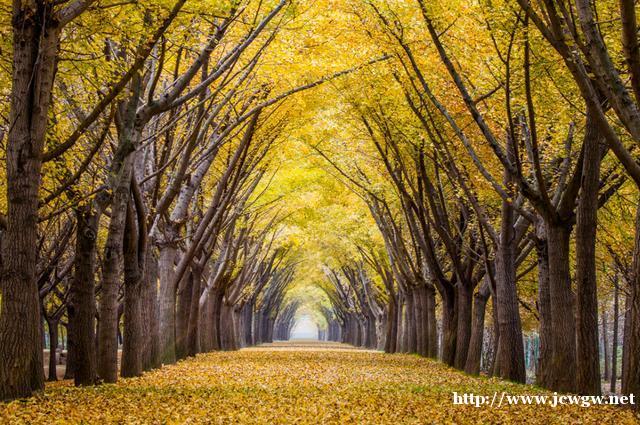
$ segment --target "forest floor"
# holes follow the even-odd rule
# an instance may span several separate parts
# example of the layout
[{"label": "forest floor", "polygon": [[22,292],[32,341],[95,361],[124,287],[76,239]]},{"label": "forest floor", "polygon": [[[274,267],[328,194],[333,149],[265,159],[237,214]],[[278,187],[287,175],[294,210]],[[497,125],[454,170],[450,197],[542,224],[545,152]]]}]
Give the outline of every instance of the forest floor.
[{"label": "forest floor", "polygon": [[495,379],[471,377],[431,360],[414,356],[353,349],[347,345],[313,342],[293,342],[272,344],[231,352],[217,352],[204,354],[146,374],[140,378],[122,379],[118,383],[88,388],[75,388],[69,380],[48,384],[45,392],[33,398],[0,405],[0,423],[20,424],[61,423],[355,423],[470,423],[516,423],[565,424],[574,423],[623,424],[640,422],[629,410],[610,406],[505,406],[499,407],[453,404],[453,392],[493,397],[494,393],[539,395],[553,394],[531,386],[517,385]]}]

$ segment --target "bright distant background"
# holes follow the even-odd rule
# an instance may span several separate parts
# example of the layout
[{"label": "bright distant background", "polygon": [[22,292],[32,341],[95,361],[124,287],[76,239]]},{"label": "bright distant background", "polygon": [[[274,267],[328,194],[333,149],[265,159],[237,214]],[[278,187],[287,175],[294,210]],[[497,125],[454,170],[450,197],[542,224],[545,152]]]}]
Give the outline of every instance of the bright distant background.
[{"label": "bright distant background", "polygon": [[316,324],[312,321],[310,317],[306,315],[300,317],[296,322],[291,332],[291,340],[302,339],[318,339],[318,329]]}]

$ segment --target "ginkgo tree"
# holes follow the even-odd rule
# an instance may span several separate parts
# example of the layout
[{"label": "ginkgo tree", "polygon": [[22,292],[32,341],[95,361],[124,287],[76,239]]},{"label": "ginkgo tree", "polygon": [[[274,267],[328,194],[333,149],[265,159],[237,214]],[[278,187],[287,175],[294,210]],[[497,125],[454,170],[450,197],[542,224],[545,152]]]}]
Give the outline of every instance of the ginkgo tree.
[{"label": "ginkgo tree", "polygon": [[319,337],[390,352],[408,352],[434,358],[470,374],[486,373],[522,383],[532,374],[537,384],[553,390],[595,395],[601,393],[601,359],[616,390],[618,351],[622,348],[622,392],[635,393],[640,384],[638,267],[640,246],[636,203],[640,172],[634,147],[638,137],[639,68],[635,4],[630,1],[613,2],[504,0],[496,2],[416,1],[174,0],[129,2],[74,0],[5,2],[0,33],[2,94],[0,135],[6,155],[2,174],[0,324],[0,399],[28,396],[44,387],[42,332],[50,334],[49,379],[54,380],[59,329],[66,329],[66,376],[79,385],[114,382],[209,350],[230,350],[289,337],[296,321],[308,316],[318,325]]}]

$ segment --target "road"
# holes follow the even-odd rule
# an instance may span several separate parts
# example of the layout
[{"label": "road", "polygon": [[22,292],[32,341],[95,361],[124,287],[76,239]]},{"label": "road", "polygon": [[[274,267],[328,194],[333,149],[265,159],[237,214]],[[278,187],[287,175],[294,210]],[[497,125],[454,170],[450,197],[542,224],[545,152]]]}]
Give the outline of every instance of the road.
[{"label": "road", "polygon": [[306,424],[327,423],[379,424],[422,423],[523,423],[637,423],[630,411],[612,407],[546,406],[529,406],[477,407],[453,403],[453,393],[491,396],[495,392],[511,394],[550,394],[530,386],[516,385],[493,379],[470,377],[434,361],[411,355],[389,354],[355,349],[346,345],[305,341],[264,345],[233,352],[219,352],[204,354],[146,374],[141,378],[124,379],[114,385],[102,385],[91,388],[74,388],[69,381],[50,384],[45,393],[29,400],[0,405],[0,423],[221,423],[302,423]]}]

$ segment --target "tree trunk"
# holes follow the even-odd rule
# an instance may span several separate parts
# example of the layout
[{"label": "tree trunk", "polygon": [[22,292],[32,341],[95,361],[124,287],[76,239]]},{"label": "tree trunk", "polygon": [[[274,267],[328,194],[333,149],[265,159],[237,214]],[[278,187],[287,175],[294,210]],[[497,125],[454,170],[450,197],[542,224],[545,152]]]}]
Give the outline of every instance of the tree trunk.
[{"label": "tree trunk", "polygon": [[143,348],[144,340],[142,332],[142,286],[139,282],[135,284],[125,284],[124,311],[124,323],[121,372],[121,377],[126,377],[141,376],[143,369]]},{"label": "tree trunk", "polygon": [[[244,333],[244,320],[243,322],[244,317],[242,313],[242,309],[234,307],[233,309],[233,313],[235,328],[235,335],[237,343],[237,348],[239,349],[245,347],[247,345]],[[286,338],[288,340],[290,335],[289,334],[289,329],[288,327]],[[317,331],[320,332],[320,329]]]},{"label": "tree trunk", "polygon": [[500,329],[498,317],[498,308],[496,299],[495,290],[492,293],[491,302],[492,300],[492,315],[493,323],[492,332],[493,330],[492,349],[490,359],[487,365],[488,372],[490,376],[494,376],[496,370],[498,349],[500,340]]},{"label": "tree trunk", "polygon": [[148,249],[144,278],[144,284],[142,298],[142,313],[144,330],[143,369],[144,371],[157,368],[161,366],[160,351],[160,343],[157,286],[158,288],[158,258],[152,249]]},{"label": "tree trunk", "polygon": [[[67,312],[71,337],[68,352],[68,358],[73,357],[73,377],[76,386],[94,385],[96,381],[96,354],[95,321],[96,306],[95,293],[95,277],[96,245],[101,207],[95,212],[89,204],[76,209],[77,226],[75,255],[74,260],[74,273],[70,289],[70,302],[67,308]],[[67,368],[71,367],[68,362]]]},{"label": "tree trunk", "polygon": [[[522,328],[519,310],[516,282],[516,259],[515,212],[512,204],[503,199],[501,209],[501,218],[500,237],[496,261],[495,304],[497,308],[499,335],[494,371],[496,375],[502,378],[522,383],[526,382]],[[507,150],[510,162],[515,163],[515,141],[509,140],[507,146]],[[509,170],[504,170],[504,181],[505,187],[511,187],[515,181]]]},{"label": "tree trunk", "polygon": [[498,257],[496,261],[496,295],[495,299],[497,307],[498,326],[499,330],[494,372],[499,377],[517,382],[525,382],[526,376],[524,361],[524,349],[521,323],[517,296],[516,281],[515,250],[513,243],[513,227],[503,223],[501,235],[502,240],[499,249]]},{"label": "tree trunk", "polygon": [[442,310],[442,349],[441,360],[446,364],[450,366],[454,365],[455,358],[456,340],[457,312],[455,305],[455,296],[449,294],[443,297]]},{"label": "tree trunk", "polygon": [[[72,326],[71,327],[68,323],[66,327],[67,331],[67,335],[66,339],[67,347],[67,353],[65,361],[65,371],[63,379],[74,379],[75,369],[77,366],[76,355],[74,350],[70,348],[75,346],[74,339],[76,338],[75,333]],[[94,368],[95,366],[95,347],[94,349]],[[94,338],[94,348],[95,346],[95,336]],[[68,314],[68,305],[67,307],[67,316]]]},{"label": "tree trunk", "polygon": [[120,284],[120,274],[127,206],[130,195],[130,187],[133,157],[129,155],[123,162],[118,179],[111,206],[111,215],[106,243],[104,250],[104,260],[102,270],[102,284],[101,301],[99,306],[100,314],[100,323],[98,335],[99,342],[98,361],[98,373],[101,379],[108,383],[117,382],[118,318],[118,295]]},{"label": "tree trunk", "polygon": [[200,309],[199,333],[200,335],[200,348],[201,352],[208,352],[212,350],[213,328],[212,314],[213,296],[212,291],[207,291],[207,294],[205,295],[204,302]]},{"label": "tree trunk", "polygon": [[416,330],[415,303],[415,299],[414,288],[409,288],[406,295],[406,303],[405,316],[407,345],[406,346],[406,352],[411,353],[417,353],[417,335]]},{"label": "tree trunk", "polygon": [[596,236],[601,154],[600,148],[601,135],[589,109],[587,112],[587,120],[583,145],[584,157],[579,201],[577,209],[577,219],[575,232],[576,248],[576,352],[577,359],[576,390],[579,394],[597,395],[601,393],[598,339],[598,313],[596,263]]},{"label": "tree trunk", "polygon": [[[213,301],[211,315],[212,313],[212,343],[211,350],[222,350],[221,331],[221,317],[224,293],[224,292],[216,288],[212,290]],[[261,329],[263,340],[262,342],[266,341],[266,333]],[[266,318],[262,324],[262,326],[266,326]]]},{"label": "tree trunk", "polygon": [[[262,331],[262,327],[263,315],[261,309],[256,312],[254,319],[253,329],[254,339],[255,344],[258,345],[263,342]],[[346,326],[346,320],[342,323],[343,329],[343,337],[342,342],[346,342],[344,338],[344,329]]]},{"label": "tree trunk", "polygon": [[546,222],[547,232],[549,267],[549,289],[551,313],[551,319],[552,357],[549,365],[548,388],[560,392],[574,392],[576,388],[576,339],[570,336],[576,335],[573,296],[571,289],[569,263],[570,227],[565,224],[559,224]]},{"label": "tree trunk", "polygon": [[466,362],[471,334],[472,310],[473,291],[469,282],[461,282],[457,287],[457,313],[456,344],[454,366],[459,369],[463,370]]},{"label": "tree trunk", "polygon": [[619,290],[617,278],[617,274],[616,276],[614,294],[613,330],[612,343],[611,362],[610,392],[614,393],[616,392],[616,383],[618,375],[617,370],[618,344],[619,313]]},{"label": "tree trunk", "polygon": [[552,354],[552,343],[551,330],[552,326],[551,319],[551,310],[549,290],[549,264],[545,225],[540,219],[536,226],[536,247],[538,275],[538,308],[540,320],[540,325],[539,329],[540,341],[539,353],[537,365],[536,384],[542,387],[549,387],[549,379],[550,365]]},{"label": "tree trunk", "polygon": [[255,337],[253,333],[253,322],[254,312],[253,314],[254,307],[253,300],[248,301],[243,308],[245,317],[244,319],[245,333],[248,345],[251,346],[255,345]]},{"label": "tree trunk", "polygon": [[397,326],[398,326],[395,352],[399,352],[401,353],[405,352],[405,343],[404,339],[405,331],[404,314],[405,300],[405,296],[403,292],[399,292],[397,299]]},{"label": "tree trunk", "polygon": [[36,281],[38,214],[38,203],[41,178],[42,156],[57,62],[60,29],[52,15],[53,7],[47,2],[13,2],[13,64],[8,136],[6,148],[6,175],[7,225],[2,244],[2,265],[0,285],[2,304],[0,311],[0,400],[27,397],[44,388],[43,355],[40,300]]},{"label": "tree trunk", "polygon": [[177,293],[176,312],[176,326],[175,330],[176,340],[175,344],[176,358],[178,360],[185,358],[187,354],[188,324],[191,307],[191,300],[193,281],[192,273],[189,271],[180,282]]},{"label": "tree trunk", "polygon": [[626,355],[625,370],[623,383],[621,392],[624,394],[640,394],[640,206],[636,214],[635,243],[633,257],[632,281],[630,282],[629,295],[627,300],[629,333],[625,332],[625,339],[624,344],[628,347]]},{"label": "tree trunk", "polygon": [[484,337],[484,323],[487,301],[490,295],[490,283],[486,280],[474,296],[473,318],[472,323],[472,330],[467,357],[464,370],[467,374],[478,375],[480,371],[480,363]]},{"label": "tree trunk", "polygon": [[50,352],[49,355],[49,362],[48,381],[58,381],[57,372],[57,349],[59,345],[58,336],[58,322],[56,321],[47,319],[46,321],[48,326]]},{"label": "tree trunk", "polygon": [[604,306],[602,309],[602,344],[603,350],[604,366],[603,379],[606,380],[610,375],[610,367],[609,363],[610,359],[609,351],[608,332],[608,324],[606,310]]},{"label": "tree trunk", "polygon": [[159,285],[160,283],[159,296],[160,332],[161,344],[160,342],[161,362],[168,365],[176,362],[176,329],[176,319],[175,315],[176,301],[176,293],[177,289],[174,283],[174,266],[177,253],[177,249],[172,239],[159,247]]},{"label": "tree trunk", "polygon": [[416,327],[417,353],[423,356],[428,356],[428,351],[429,336],[428,334],[429,330],[426,293],[427,289],[425,285],[421,285],[414,289],[414,300]]},{"label": "tree trunk", "polygon": [[375,314],[369,309],[367,310],[366,323],[365,321],[366,326],[365,330],[366,334],[366,342],[365,346],[368,348],[373,349],[377,348],[377,330]]},{"label": "tree trunk", "polygon": [[267,338],[266,342],[268,343],[272,343],[273,341],[274,320],[275,319],[269,318],[267,322],[267,331],[266,329],[267,334]]},{"label": "tree trunk", "polygon": [[139,234],[133,201],[129,201],[127,209],[123,252],[124,262],[124,285],[125,289],[124,302],[124,324],[122,358],[121,375],[125,377],[141,376],[143,369],[143,354],[144,346],[142,302],[143,294],[144,263],[140,261],[140,256],[146,256],[146,252],[139,252],[139,239],[147,236]]},{"label": "tree trunk", "polygon": [[438,339],[437,328],[436,307],[435,290],[433,286],[429,285],[426,290],[425,294],[426,298],[426,307],[428,327],[428,351],[427,355],[432,358],[436,359],[438,355]]},{"label": "tree trunk", "polygon": [[199,309],[200,301],[200,287],[202,280],[202,271],[197,267],[192,265],[192,285],[191,302],[188,321],[187,332],[187,356],[195,356],[200,350],[199,323],[200,313]]},{"label": "tree trunk", "polygon": [[[397,302],[396,298],[390,295],[389,299],[387,311],[387,316],[386,327],[385,331],[386,335],[384,351],[387,353],[395,353],[396,351],[398,325]],[[329,339],[335,338],[331,332],[330,334]]]},{"label": "tree trunk", "polygon": [[629,378],[629,370],[628,366],[629,362],[629,353],[630,347],[629,340],[631,337],[631,297],[628,293],[625,298],[623,336],[622,353],[621,376],[621,389],[626,387],[626,383]]},{"label": "tree trunk", "polygon": [[370,318],[368,316],[364,316],[364,320],[361,322],[362,328],[362,338],[361,345],[366,348],[371,348],[371,336],[370,332],[371,324]]}]

